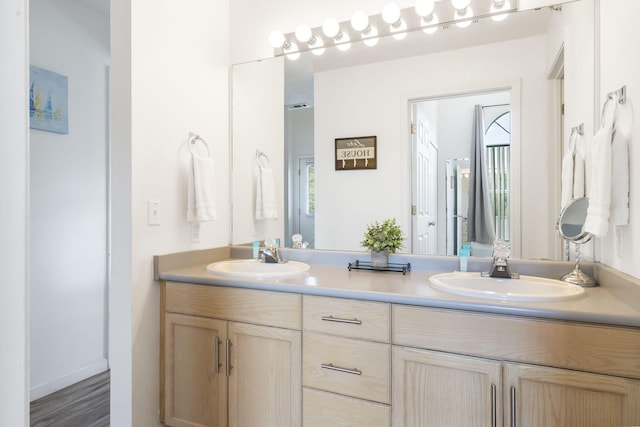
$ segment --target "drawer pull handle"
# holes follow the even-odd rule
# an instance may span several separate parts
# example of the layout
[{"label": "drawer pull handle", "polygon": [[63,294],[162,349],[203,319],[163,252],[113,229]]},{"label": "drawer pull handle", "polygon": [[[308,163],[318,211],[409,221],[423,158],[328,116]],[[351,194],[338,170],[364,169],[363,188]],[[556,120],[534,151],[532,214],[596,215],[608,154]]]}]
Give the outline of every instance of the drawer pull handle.
[{"label": "drawer pull handle", "polygon": [[226,341],[226,376],[229,377],[230,375],[231,368],[232,368],[230,364],[230,352],[231,342],[228,338]]},{"label": "drawer pull handle", "polygon": [[347,373],[355,375],[361,375],[361,371],[357,369],[351,369],[343,368],[335,366],[331,363],[327,364],[321,364],[321,367],[325,369],[334,370],[340,372]]},{"label": "drawer pull handle", "polygon": [[330,315],[331,316],[325,316],[321,317],[321,320],[341,323],[358,324],[359,326],[363,322],[357,319],[349,319],[337,318]]}]

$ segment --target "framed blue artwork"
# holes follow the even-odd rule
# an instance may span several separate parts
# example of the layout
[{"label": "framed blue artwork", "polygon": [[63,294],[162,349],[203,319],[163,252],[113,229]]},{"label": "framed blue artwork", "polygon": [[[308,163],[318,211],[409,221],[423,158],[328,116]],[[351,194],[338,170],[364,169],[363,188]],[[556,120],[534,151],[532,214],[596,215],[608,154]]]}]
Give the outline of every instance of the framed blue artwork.
[{"label": "framed blue artwork", "polygon": [[63,134],[68,134],[68,77],[34,66],[30,66],[30,79],[29,102],[30,128],[35,129]]}]

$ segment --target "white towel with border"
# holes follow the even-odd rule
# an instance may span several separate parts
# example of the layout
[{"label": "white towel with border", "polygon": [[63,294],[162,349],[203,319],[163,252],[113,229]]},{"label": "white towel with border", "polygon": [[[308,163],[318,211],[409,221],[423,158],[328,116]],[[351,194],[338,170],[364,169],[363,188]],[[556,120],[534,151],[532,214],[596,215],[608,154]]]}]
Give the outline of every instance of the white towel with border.
[{"label": "white towel with border", "polygon": [[188,176],[187,220],[190,222],[203,222],[217,219],[216,193],[215,184],[215,171],[213,159],[211,157],[192,154]]},{"label": "white towel with border", "polygon": [[255,218],[257,220],[272,219],[277,219],[278,215],[276,195],[275,178],[273,170],[269,167],[259,165],[256,183],[256,195]]},{"label": "white towel with border", "polygon": [[561,207],[565,207],[572,199],[584,197],[585,193],[585,165],[586,149],[584,141],[577,132],[572,132],[570,137],[567,151],[562,160],[561,173]]},{"label": "white towel with border", "polygon": [[619,226],[628,225],[629,221],[629,192],[630,182],[629,159],[629,151],[627,139],[620,130],[615,129],[613,133],[612,151],[611,155],[612,159],[611,200],[611,205],[610,222],[614,225]]},{"label": "white towel with border", "polygon": [[604,237],[608,234],[611,198],[612,166],[611,157],[612,135],[612,126],[605,126],[598,131],[594,137],[592,147],[589,196],[589,204],[584,229],[597,237]]}]

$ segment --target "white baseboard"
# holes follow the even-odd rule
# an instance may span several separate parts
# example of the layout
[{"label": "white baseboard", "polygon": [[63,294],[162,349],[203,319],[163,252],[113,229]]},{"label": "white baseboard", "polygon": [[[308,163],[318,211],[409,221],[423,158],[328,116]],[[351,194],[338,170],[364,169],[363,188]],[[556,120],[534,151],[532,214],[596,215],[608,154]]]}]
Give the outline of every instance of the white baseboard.
[{"label": "white baseboard", "polygon": [[108,362],[106,358],[96,361],[96,362],[75,371],[69,373],[50,382],[37,385],[30,389],[30,401],[33,401],[81,381],[108,370]]}]

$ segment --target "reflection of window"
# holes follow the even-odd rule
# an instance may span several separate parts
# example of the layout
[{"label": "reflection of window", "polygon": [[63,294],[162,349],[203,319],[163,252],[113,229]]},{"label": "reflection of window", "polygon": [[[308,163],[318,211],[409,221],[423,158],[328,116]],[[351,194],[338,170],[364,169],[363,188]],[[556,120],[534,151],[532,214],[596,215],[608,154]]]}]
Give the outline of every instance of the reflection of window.
[{"label": "reflection of window", "polygon": [[495,226],[496,238],[508,241],[510,240],[509,199],[509,192],[511,127],[510,112],[508,111],[499,116],[488,125],[485,134],[486,157],[487,171],[489,184],[490,198],[493,208],[495,219]]},{"label": "reflection of window", "polygon": [[306,172],[306,184],[305,211],[307,215],[315,215],[315,180],[314,163],[309,163],[306,167],[305,174]]}]

